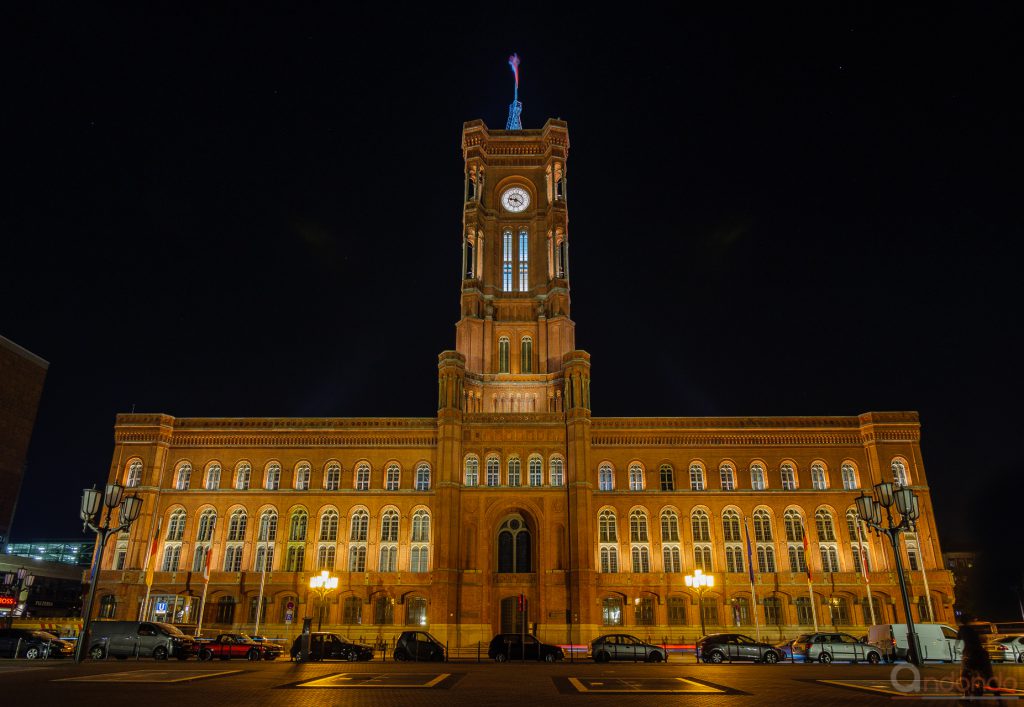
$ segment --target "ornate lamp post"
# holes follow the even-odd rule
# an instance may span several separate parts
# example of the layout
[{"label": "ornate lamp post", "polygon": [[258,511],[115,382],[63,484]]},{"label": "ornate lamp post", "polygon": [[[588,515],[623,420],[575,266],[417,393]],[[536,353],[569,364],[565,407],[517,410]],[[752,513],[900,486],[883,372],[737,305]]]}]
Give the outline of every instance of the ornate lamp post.
[{"label": "ornate lamp post", "polygon": [[[116,483],[108,483],[102,493],[94,487],[90,489],[84,489],[81,503],[80,516],[83,521],[83,533],[87,529],[92,530],[99,538],[99,547],[93,561],[90,577],[90,589],[83,617],[83,628],[76,646],[75,663],[80,662],[85,654],[98,577],[99,568],[107,541],[113,534],[129,530],[132,523],[138,518],[142,508],[142,499],[136,495],[123,497],[125,487]],[[116,521],[113,511],[118,508]],[[100,524],[94,524],[94,519],[101,520]],[[106,509],[105,517],[102,509],[103,505]]]},{"label": "ornate lamp post", "polygon": [[703,610],[703,595],[708,587],[714,587],[714,579],[713,575],[705,575],[700,569],[696,569],[692,575],[686,575],[685,580],[686,586],[692,588],[697,592],[698,598],[698,605],[701,622],[701,634],[702,638],[706,634]]},{"label": "ornate lamp post", "polygon": [[[874,496],[869,496],[863,493],[856,500],[859,515],[877,534],[881,533],[887,536],[892,544],[899,583],[906,618],[908,642],[908,660],[917,667],[922,664],[919,639],[915,631],[899,546],[899,534],[906,531],[915,532],[915,523],[920,515],[918,496],[907,486],[896,488],[892,482],[882,482],[874,486]],[[895,519],[892,508],[894,504],[900,517],[899,522]]]},{"label": "ornate lamp post", "polygon": [[[14,615],[21,603],[21,598],[22,592],[33,586],[35,576],[28,573],[27,569],[23,567],[14,572],[9,572],[4,575],[4,583],[14,600],[14,605],[10,607],[6,622],[8,630],[12,627]],[[24,614],[24,607],[22,607],[22,617]]]},{"label": "ornate lamp post", "polygon": [[317,595],[319,600],[318,625],[318,632],[322,629],[323,610],[325,605],[326,595],[337,588],[339,581],[337,577],[330,576],[328,571],[324,569],[319,576],[314,576],[310,578],[309,583],[310,589],[314,591]]}]

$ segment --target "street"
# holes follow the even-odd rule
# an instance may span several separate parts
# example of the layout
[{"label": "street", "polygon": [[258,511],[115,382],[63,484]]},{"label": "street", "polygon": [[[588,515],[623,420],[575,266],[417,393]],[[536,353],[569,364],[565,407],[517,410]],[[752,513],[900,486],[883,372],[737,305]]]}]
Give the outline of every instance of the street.
[{"label": "street", "polygon": [[[0,661],[0,678],[6,703],[74,703],[156,707],[241,704],[264,705],[318,705],[342,702],[347,705],[475,705],[549,704],[584,705],[613,701],[615,705],[663,705],[677,697],[687,697],[687,704],[848,704],[881,703],[905,697],[945,698],[946,705],[956,693],[959,665],[930,665],[922,669],[917,693],[909,665],[701,665],[679,660],[665,664],[519,663],[502,664],[467,662],[432,663],[334,662],[298,664],[282,660],[260,663],[237,660],[210,663],[142,660],[86,662],[78,666],[68,661]],[[995,668],[1004,685],[1024,684],[1024,665],[1008,665]]]}]

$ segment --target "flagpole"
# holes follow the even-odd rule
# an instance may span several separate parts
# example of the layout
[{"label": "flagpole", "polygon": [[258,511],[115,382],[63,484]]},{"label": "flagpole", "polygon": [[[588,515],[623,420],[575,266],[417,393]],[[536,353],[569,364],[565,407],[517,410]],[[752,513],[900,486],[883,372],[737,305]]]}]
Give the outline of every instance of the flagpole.
[{"label": "flagpole", "polygon": [[144,571],[146,587],[146,592],[144,600],[140,606],[138,621],[143,621],[145,616],[146,608],[149,602],[153,577],[153,572],[150,565],[156,553],[156,547],[160,533],[162,518],[159,518],[155,531],[148,545],[147,555],[144,567]]},{"label": "flagpole", "polygon": [[803,546],[805,553],[805,562],[807,573],[808,587],[809,595],[815,634],[819,630],[816,612],[812,581],[811,559],[809,549],[808,533],[806,523],[803,523]]},{"label": "flagpole", "polygon": [[266,549],[266,544],[264,544],[264,555],[261,568],[261,578],[258,601],[256,609],[256,618],[255,622],[254,635],[258,635],[262,609],[266,574],[266,567],[268,563],[268,559]]},{"label": "flagpole", "polygon": [[760,642],[760,628],[757,607],[757,602],[755,586],[754,567],[752,553],[752,548],[750,540],[748,524],[747,525],[748,518],[744,516],[744,530],[746,538],[747,552],[752,605],[751,608],[754,616],[756,640]]},{"label": "flagpole", "polygon": [[216,520],[215,515],[210,531],[210,544],[206,551],[203,565],[204,583],[204,587],[200,605],[196,631],[195,634],[197,637],[201,635],[202,626],[209,581],[210,567],[209,567],[212,554],[212,550]]},{"label": "flagpole", "polygon": [[876,624],[876,620],[871,591],[870,582],[865,547],[863,539],[865,532],[862,519],[861,521],[858,516],[857,525],[859,533],[858,542],[860,549],[861,572],[865,579],[867,593],[867,597],[871,622],[872,626]]},{"label": "flagpole", "polygon": [[[923,550],[920,533],[918,533],[918,545],[921,557],[921,570],[924,586],[927,607],[929,613],[930,621],[935,621],[932,599],[930,595],[930,590],[928,582],[926,564],[926,556]],[[929,548],[932,552],[934,562],[934,549],[932,545],[930,536],[929,541]]]}]

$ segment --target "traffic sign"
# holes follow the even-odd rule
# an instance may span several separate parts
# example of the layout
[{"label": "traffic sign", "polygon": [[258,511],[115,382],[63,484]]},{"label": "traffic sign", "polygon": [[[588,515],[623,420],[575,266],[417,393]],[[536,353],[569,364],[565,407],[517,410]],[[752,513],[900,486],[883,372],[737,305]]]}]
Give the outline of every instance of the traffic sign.
[{"label": "traffic sign", "polygon": [[289,612],[293,610],[294,610],[295,606],[294,602],[290,600],[286,603],[285,609],[286,608]]},{"label": "traffic sign", "polygon": [[293,621],[294,617],[294,612],[290,609],[285,612],[285,623],[290,625]]}]

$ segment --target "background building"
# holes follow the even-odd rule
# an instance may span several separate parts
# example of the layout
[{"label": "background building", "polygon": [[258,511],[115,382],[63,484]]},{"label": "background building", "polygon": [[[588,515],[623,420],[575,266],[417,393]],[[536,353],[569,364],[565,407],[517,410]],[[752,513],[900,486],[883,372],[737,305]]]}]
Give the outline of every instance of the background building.
[{"label": "background building", "polygon": [[0,335],[0,549],[7,542],[23,477],[26,455],[36,418],[38,406],[49,363]]},{"label": "background building", "polygon": [[[391,638],[407,625],[425,626],[453,646],[471,646],[501,630],[518,630],[520,596],[525,598],[526,619],[544,640],[581,642],[615,626],[656,639],[694,638],[703,618],[710,631],[732,627],[791,635],[816,623],[860,632],[869,623],[902,620],[893,557],[882,540],[862,531],[854,509],[859,492],[884,479],[913,487],[922,499],[918,534],[906,538],[904,561],[918,619],[952,621],[953,585],[941,558],[915,412],[870,412],[854,417],[624,418],[592,416],[589,354],[576,348],[569,294],[568,133],[565,122],[550,119],[540,130],[491,130],[479,120],[465,124],[461,310],[454,349],[438,356],[438,416],[429,418],[179,418],[156,414],[118,415],[111,476],[145,498],[144,511],[131,533],[109,543],[97,592],[101,614],[126,618],[138,615],[194,624],[204,587],[203,562],[212,558],[204,626],[246,628],[255,622],[261,583],[265,586],[264,632],[286,634],[298,617],[314,614],[307,579],[324,568],[340,576],[340,588],[329,597],[324,625],[353,636]],[[683,578],[698,568],[717,577],[700,607]],[[154,581],[147,605],[144,568],[153,534],[158,538]],[[641,341],[635,369],[605,374],[643,376]]]}]

